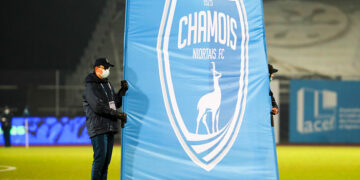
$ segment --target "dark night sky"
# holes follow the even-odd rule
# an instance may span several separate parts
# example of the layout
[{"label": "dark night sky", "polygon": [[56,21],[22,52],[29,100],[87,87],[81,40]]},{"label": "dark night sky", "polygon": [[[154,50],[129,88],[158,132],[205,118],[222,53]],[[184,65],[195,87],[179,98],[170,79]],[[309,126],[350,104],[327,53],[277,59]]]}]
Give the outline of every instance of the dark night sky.
[{"label": "dark night sky", "polygon": [[36,0],[32,1],[26,0],[2,0],[0,9],[1,19],[0,42],[1,51],[0,52],[0,69],[12,70],[19,69],[23,70],[52,69],[71,69],[75,67],[81,56],[94,29],[100,14],[105,4],[106,0]]}]

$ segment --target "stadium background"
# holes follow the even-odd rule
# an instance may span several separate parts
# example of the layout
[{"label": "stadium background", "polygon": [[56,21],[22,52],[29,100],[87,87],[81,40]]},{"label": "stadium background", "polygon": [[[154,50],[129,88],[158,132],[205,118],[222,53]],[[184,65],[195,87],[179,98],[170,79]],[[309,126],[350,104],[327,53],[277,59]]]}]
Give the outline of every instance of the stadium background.
[{"label": "stadium background", "polygon": [[[125,0],[107,0],[51,1],[39,0],[30,2],[24,1],[3,1],[1,7],[1,31],[0,76],[0,113],[7,104],[18,118],[22,116],[24,107],[28,106],[32,117],[40,117],[31,122],[29,131],[42,140],[37,143],[30,140],[30,149],[23,149],[22,145],[9,149],[0,148],[0,166],[9,165],[18,166],[17,170],[6,172],[0,171],[0,179],[57,179],[68,172],[73,172],[65,164],[72,163],[71,158],[83,153],[83,161],[79,161],[79,166],[83,167],[78,177],[88,177],[91,166],[91,148],[87,146],[79,147],[61,146],[54,147],[44,146],[33,148],[31,145],[85,145],[89,143],[84,126],[82,103],[83,79],[90,71],[94,59],[98,57],[107,57],[115,64],[110,79],[116,89],[120,89],[120,81],[123,75],[122,67],[123,61],[123,41],[125,10]],[[269,63],[273,64],[280,71],[275,75],[279,85],[280,125],[279,124],[280,140],[278,150],[280,177],[284,179],[353,179],[360,178],[359,140],[352,142],[345,139],[334,142],[329,139],[312,142],[310,147],[307,142],[290,141],[291,127],[291,89],[290,85],[298,80],[317,80],[331,82],[352,82],[358,89],[360,77],[360,0],[338,0],[264,0],[264,11]],[[55,163],[61,160],[56,152],[70,152],[62,158],[64,166],[50,170],[46,173],[32,169],[31,164]],[[112,178],[118,179],[120,164],[120,148],[116,147],[110,172]],[[355,101],[354,107],[360,108],[360,101],[358,91],[349,91],[350,101]],[[25,131],[21,123],[12,130],[14,136],[23,137]],[[355,128],[350,134],[350,139],[360,139],[360,128]],[[35,159],[37,153],[48,153],[48,159],[39,157],[40,163]],[[120,143],[120,138],[118,134],[115,142]],[[77,138],[78,142],[66,141]],[[59,177],[52,176],[56,172]],[[23,139],[18,144],[24,144]],[[359,120],[360,115],[355,113]]]}]

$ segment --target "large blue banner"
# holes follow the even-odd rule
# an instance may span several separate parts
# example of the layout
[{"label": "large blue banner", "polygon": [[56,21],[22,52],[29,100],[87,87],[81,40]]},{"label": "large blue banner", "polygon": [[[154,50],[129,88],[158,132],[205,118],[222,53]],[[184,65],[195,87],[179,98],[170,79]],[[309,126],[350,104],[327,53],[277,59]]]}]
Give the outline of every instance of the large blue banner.
[{"label": "large blue banner", "polygon": [[295,143],[360,143],[360,82],[344,81],[331,81],[309,80],[294,80],[290,82],[291,93],[290,102],[290,142]]},{"label": "large blue banner", "polygon": [[128,115],[128,121],[122,135],[122,158],[121,179],[274,179],[278,179],[276,154],[270,119],[269,77],[267,67],[262,1],[258,0],[247,1],[239,0],[139,0],[137,1],[127,1],[126,12],[125,51],[124,76],[130,87],[124,100],[124,110]]}]

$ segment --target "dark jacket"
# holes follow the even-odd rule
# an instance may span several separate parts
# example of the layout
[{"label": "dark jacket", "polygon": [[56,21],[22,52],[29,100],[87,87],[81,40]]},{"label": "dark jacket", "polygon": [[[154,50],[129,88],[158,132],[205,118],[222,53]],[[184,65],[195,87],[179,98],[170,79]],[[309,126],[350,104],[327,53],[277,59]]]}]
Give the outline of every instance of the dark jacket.
[{"label": "dark jacket", "polygon": [[89,137],[93,137],[97,135],[108,133],[117,133],[118,131],[117,119],[116,116],[117,112],[109,107],[109,101],[115,101],[116,108],[120,108],[122,104],[122,97],[125,93],[126,90],[122,89],[116,94],[113,87],[107,79],[101,79],[96,76],[95,73],[89,73],[85,79],[85,91],[83,94],[83,105],[86,116],[86,125]]},{"label": "dark jacket", "polygon": [[12,125],[12,119],[13,115],[11,112],[8,114],[3,113],[0,117],[1,126],[3,130],[7,129],[11,129]]},{"label": "dark jacket", "polygon": [[272,106],[272,108],[278,108],[278,106],[274,97],[273,98],[273,94],[271,90],[270,91],[269,96],[271,96]]},{"label": "dark jacket", "polygon": [[[274,97],[273,98],[273,94],[271,90],[270,90],[269,94],[270,98],[271,96],[272,108],[276,108],[278,109],[278,106]],[[274,125],[274,121],[273,117],[274,113],[273,115],[272,110],[271,108],[271,113],[270,111],[271,117],[271,124],[272,128]]]}]

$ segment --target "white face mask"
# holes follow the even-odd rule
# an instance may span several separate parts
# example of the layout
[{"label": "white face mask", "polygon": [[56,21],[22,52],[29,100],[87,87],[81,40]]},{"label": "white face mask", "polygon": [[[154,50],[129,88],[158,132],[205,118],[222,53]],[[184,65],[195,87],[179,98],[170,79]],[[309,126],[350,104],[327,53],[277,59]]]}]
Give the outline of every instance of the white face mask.
[{"label": "white face mask", "polygon": [[10,110],[9,109],[5,109],[4,113],[7,114],[11,113],[10,112]]},{"label": "white face mask", "polygon": [[101,75],[102,78],[107,78],[110,74],[110,68],[106,69],[104,69]]}]

